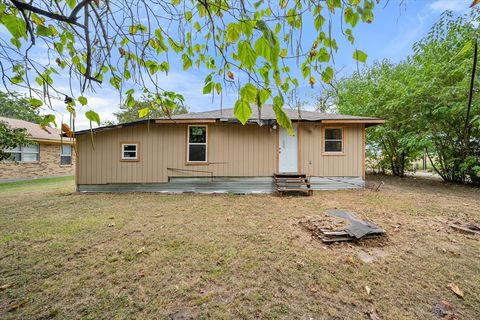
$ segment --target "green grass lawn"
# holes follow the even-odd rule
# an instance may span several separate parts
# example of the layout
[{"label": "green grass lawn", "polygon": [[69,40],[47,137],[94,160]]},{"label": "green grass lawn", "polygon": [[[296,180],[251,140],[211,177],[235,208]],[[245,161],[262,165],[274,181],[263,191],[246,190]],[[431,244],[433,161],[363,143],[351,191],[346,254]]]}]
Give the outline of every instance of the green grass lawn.
[{"label": "green grass lawn", "polygon": [[[458,233],[448,228],[447,223],[455,220],[480,222],[480,190],[414,178],[398,179],[379,176],[370,179],[383,179],[386,184],[378,193],[362,190],[317,192],[311,197],[277,197],[270,195],[236,196],[232,195],[94,194],[76,194],[72,178],[46,179],[0,185],[0,319],[177,319],[200,318],[368,319],[368,313],[383,319],[439,319],[438,305],[445,300],[459,319],[476,319],[480,313],[480,237]],[[323,245],[297,223],[306,216],[321,216],[331,207],[351,210],[383,227],[389,235],[384,239],[350,244]],[[455,283],[464,292],[464,299],[458,297],[446,286]],[[366,254],[372,258],[373,262],[364,262]]]},{"label": "green grass lawn", "polygon": [[70,186],[74,181],[74,176],[63,176],[65,177],[41,178],[29,180],[22,180],[10,182],[0,182],[0,192],[5,191],[21,190],[26,188],[32,190],[38,186],[37,189],[42,191],[46,188],[51,188],[57,183],[62,183],[67,182]]}]

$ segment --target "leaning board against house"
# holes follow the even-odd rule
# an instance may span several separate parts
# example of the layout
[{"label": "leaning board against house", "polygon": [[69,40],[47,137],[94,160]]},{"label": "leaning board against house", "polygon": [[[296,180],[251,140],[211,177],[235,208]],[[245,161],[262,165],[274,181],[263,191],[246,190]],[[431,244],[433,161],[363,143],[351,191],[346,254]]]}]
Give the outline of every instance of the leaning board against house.
[{"label": "leaning board against house", "polygon": [[22,128],[26,129],[32,143],[28,145],[20,145],[13,149],[4,150],[11,154],[12,161],[4,161],[0,162],[0,181],[6,181],[32,178],[62,176],[74,175],[75,171],[75,159],[73,149],[73,140],[68,138],[62,138],[60,130],[53,128],[47,128],[43,129],[37,124],[22,120],[0,117],[0,121],[5,123],[12,128]]},{"label": "leaning board against house", "polygon": [[227,109],[179,115],[170,118],[152,119],[94,129],[94,149],[91,142],[89,130],[76,132],[78,157],[77,166],[77,186],[80,191],[153,191],[176,192],[273,192],[273,174],[278,173],[301,173],[312,177],[313,189],[332,189],[362,187],[364,182],[365,127],[384,123],[381,119],[304,111],[286,110],[294,125],[294,134],[290,135],[276,123],[275,116],[271,106],[262,107],[260,118],[256,111],[246,125],[240,125],[233,115],[233,109]]}]

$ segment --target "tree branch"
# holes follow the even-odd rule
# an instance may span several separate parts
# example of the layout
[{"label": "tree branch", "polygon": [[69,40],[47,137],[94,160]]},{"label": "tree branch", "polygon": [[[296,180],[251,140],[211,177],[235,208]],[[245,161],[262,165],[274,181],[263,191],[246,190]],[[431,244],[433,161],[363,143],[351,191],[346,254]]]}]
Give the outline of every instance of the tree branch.
[{"label": "tree branch", "polygon": [[[37,14],[42,15],[55,20],[64,22],[81,27],[82,28],[86,28],[81,24],[76,21],[78,17],[72,15],[69,17],[51,12],[42,9],[34,6],[30,4],[16,0],[10,0],[15,7],[19,10],[23,12],[25,10],[36,13]],[[85,0],[76,7],[81,5],[84,6],[83,2],[88,2],[93,0]],[[76,8],[75,7],[74,12]]]}]

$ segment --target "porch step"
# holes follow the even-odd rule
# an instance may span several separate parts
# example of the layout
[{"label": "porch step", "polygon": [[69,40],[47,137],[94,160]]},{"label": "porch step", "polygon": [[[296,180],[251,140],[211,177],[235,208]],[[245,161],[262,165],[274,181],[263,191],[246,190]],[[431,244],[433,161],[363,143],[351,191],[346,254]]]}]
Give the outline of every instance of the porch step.
[{"label": "porch step", "polygon": [[300,173],[274,173],[274,178],[276,190],[279,195],[283,195],[289,193],[304,193],[308,195],[312,195],[313,191],[311,188],[310,177],[307,177],[306,174]]}]

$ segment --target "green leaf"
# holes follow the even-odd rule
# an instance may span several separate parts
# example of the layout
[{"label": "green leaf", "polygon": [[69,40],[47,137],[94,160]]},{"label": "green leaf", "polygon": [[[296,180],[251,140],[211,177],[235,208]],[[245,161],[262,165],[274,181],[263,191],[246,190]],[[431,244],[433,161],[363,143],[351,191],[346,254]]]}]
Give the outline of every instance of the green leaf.
[{"label": "green leaf", "polygon": [[215,84],[215,89],[218,95],[219,94],[222,92],[222,87],[221,82],[220,84],[219,82]]},{"label": "green leaf", "polygon": [[271,92],[270,91],[265,89],[261,89],[258,93],[259,94],[259,98],[260,102],[262,105],[265,104],[270,97],[271,96]]},{"label": "green leaf", "polygon": [[253,49],[248,41],[240,41],[238,44],[238,57],[242,65],[249,69],[252,69],[255,65],[257,57],[257,55]]},{"label": "green leaf", "polygon": [[40,100],[35,98],[31,98],[30,97],[29,102],[32,107],[33,108],[37,108],[43,105],[43,102]]},{"label": "green leaf", "polygon": [[330,83],[333,77],[334,72],[332,68],[330,67],[328,67],[322,72],[321,77],[322,75],[322,80],[326,83]]},{"label": "green leaf", "polygon": [[21,46],[21,42],[16,38],[11,38],[10,41],[17,49],[20,49]]},{"label": "green leaf", "polygon": [[302,74],[303,78],[306,78],[310,76],[311,71],[311,67],[309,65],[305,64],[302,68]]},{"label": "green leaf", "polygon": [[249,103],[241,99],[240,99],[236,101],[234,109],[234,114],[237,119],[244,125],[246,124],[252,113],[251,107],[250,107]]},{"label": "green leaf", "polygon": [[194,24],[194,28],[198,33],[201,29],[201,26],[199,22],[197,20]]},{"label": "green leaf", "polygon": [[241,31],[240,25],[235,23],[229,23],[227,26],[226,30],[227,40],[228,42],[233,43],[237,41],[240,37]]},{"label": "green leaf", "polygon": [[254,22],[250,20],[241,20],[240,23],[240,27],[243,33],[248,37],[250,37],[253,31],[254,24],[253,26],[253,24]]},{"label": "green leaf", "polygon": [[19,13],[18,18],[17,16],[13,14],[9,13],[10,14],[3,14],[3,16],[1,16],[1,20],[2,24],[6,27],[12,36],[17,39],[21,37],[26,37],[26,26],[25,22]]},{"label": "green leaf", "polygon": [[325,18],[320,14],[318,14],[315,19],[314,21],[314,25],[317,32],[321,30],[322,27],[325,22]]},{"label": "green leaf", "polygon": [[353,11],[354,10],[350,7],[347,7],[345,10],[344,15],[345,21],[353,27],[355,27],[358,22],[359,18],[359,14]]},{"label": "green leaf", "polygon": [[36,29],[36,35],[39,36],[50,36],[50,29],[42,25],[38,25]]},{"label": "green leaf", "polygon": [[354,59],[361,62],[365,63],[367,59],[367,54],[362,51],[357,49],[357,50],[354,51],[353,55],[353,59]]},{"label": "green leaf", "polygon": [[257,89],[253,84],[249,83],[247,83],[244,87],[240,89],[240,96],[242,100],[249,102],[254,102],[257,94]]},{"label": "green leaf", "polygon": [[183,54],[182,56],[183,66],[183,70],[188,70],[192,65],[192,61],[190,57],[186,54]]},{"label": "green leaf", "polygon": [[326,0],[327,6],[327,7],[329,10],[330,11],[333,13],[334,13],[335,7],[334,5],[335,1],[333,0]]},{"label": "green leaf", "polygon": [[67,5],[71,8],[69,9],[73,9],[74,8],[76,4],[76,0],[66,0]]},{"label": "green leaf", "polygon": [[111,78],[110,77],[110,81],[109,81],[112,86],[118,90],[120,89],[121,79],[121,78],[115,75]]},{"label": "green leaf", "polygon": [[45,127],[51,125],[49,124],[53,124],[56,128],[57,126],[55,122],[55,115],[51,114],[48,114],[43,117],[43,118],[39,123],[41,127]]},{"label": "green leaf", "polygon": [[271,61],[271,47],[269,42],[265,37],[261,37],[256,40],[256,41],[254,45],[255,51],[256,53],[264,58],[268,61]]},{"label": "green leaf", "polygon": [[469,51],[472,47],[472,40],[468,40],[470,41],[467,41],[460,51],[458,52],[456,56],[459,56],[464,54]]},{"label": "green leaf", "polygon": [[55,36],[58,35],[58,31],[55,27],[54,25],[49,25],[49,31],[51,36]]},{"label": "green leaf", "polygon": [[182,52],[183,48],[181,44],[179,44],[171,38],[169,36],[168,41],[171,47],[175,52],[176,53]]},{"label": "green leaf", "polygon": [[90,111],[85,112],[85,115],[88,120],[90,120],[90,122],[96,122],[99,127],[100,125],[100,119],[99,114],[92,110],[88,110]]},{"label": "green leaf", "polygon": [[148,107],[147,107],[140,109],[138,112],[138,114],[139,118],[143,118],[147,116],[148,116],[148,115],[150,111]]},{"label": "green leaf", "polygon": [[318,62],[322,63],[324,62],[328,62],[330,59],[330,55],[325,47],[323,47],[318,51],[317,58]]},{"label": "green leaf", "polygon": [[284,100],[282,96],[280,94],[279,96],[275,96],[273,99],[273,109],[276,116],[277,122],[283,127],[287,129],[289,135],[293,135],[293,126],[291,120],[286,114],[283,109]]},{"label": "green leaf", "polygon": [[18,84],[23,82],[24,80],[22,76],[18,75],[15,76],[11,78],[10,77],[10,82],[13,84]]},{"label": "green leaf", "polygon": [[62,54],[63,53],[64,45],[60,42],[55,42],[54,45],[55,48],[59,54]]},{"label": "green leaf", "polygon": [[133,96],[134,95],[129,94],[128,96],[127,94],[126,103],[127,107],[132,108],[135,104],[135,100]]},{"label": "green leaf", "polygon": [[88,101],[86,97],[82,96],[81,95],[78,99],[78,101],[79,101],[81,105],[87,105]]},{"label": "green leaf", "polygon": [[203,94],[208,94],[212,92],[210,91],[212,91],[214,87],[214,83],[213,82],[209,82],[204,86],[203,90]]}]

